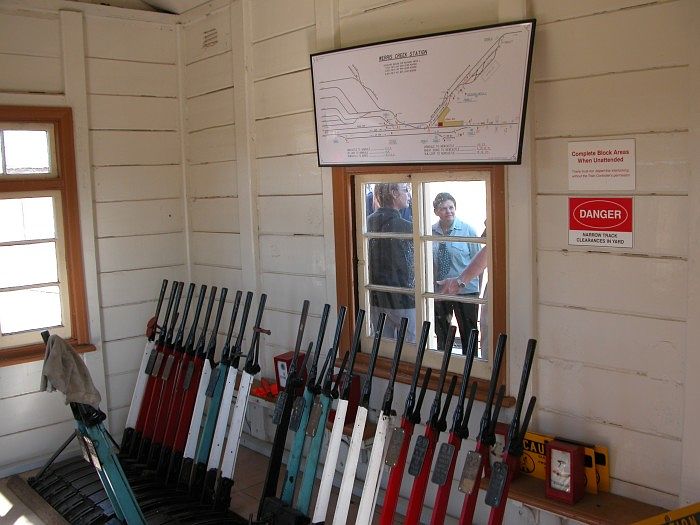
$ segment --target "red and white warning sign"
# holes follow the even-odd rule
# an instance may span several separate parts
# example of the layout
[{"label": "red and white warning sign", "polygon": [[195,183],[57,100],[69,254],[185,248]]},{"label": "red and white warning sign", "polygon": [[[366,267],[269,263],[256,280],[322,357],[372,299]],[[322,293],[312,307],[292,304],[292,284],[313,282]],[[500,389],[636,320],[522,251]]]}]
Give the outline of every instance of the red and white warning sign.
[{"label": "red and white warning sign", "polygon": [[633,247],[633,197],[612,198],[602,197],[591,197],[587,198],[575,197],[569,197],[569,244],[608,247]]}]

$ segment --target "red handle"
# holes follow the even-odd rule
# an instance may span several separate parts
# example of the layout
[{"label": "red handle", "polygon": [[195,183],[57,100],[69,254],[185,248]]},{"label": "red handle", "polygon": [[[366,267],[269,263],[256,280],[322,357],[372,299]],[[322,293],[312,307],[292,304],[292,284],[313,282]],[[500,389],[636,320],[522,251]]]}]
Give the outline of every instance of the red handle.
[{"label": "red handle", "polygon": [[440,525],[444,524],[454,474],[456,459],[460,450],[462,439],[455,434],[451,432],[449,436],[448,443],[454,446],[455,448],[450,465],[448,469],[447,480],[444,484],[438,487],[430,523],[430,525]]},{"label": "red handle", "polygon": [[172,353],[172,347],[165,346],[163,350],[163,358],[157,374],[154,378],[154,386],[153,391],[145,416],[144,426],[142,436],[149,439],[153,437],[156,426],[159,404],[162,397],[163,389],[165,383],[161,377],[169,357]]},{"label": "red handle", "polygon": [[504,455],[503,460],[508,467],[506,482],[502,493],[500,501],[498,506],[492,507],[489,516],[488,525],[498,525],[502,524],[510,486],[519,468],[520,462],[519,457],[511,455],[506,452]]},{"label": "red handle", "polygon": [[194,370],[188,390],[186,391],[182,407],[182,415],[179,420],[176,433],[173,447],[173,451],[178,452],[183,452],[185,447],[188,435],[199,385],[201,375],[204,363],[204,359],[198,355],[194,360]]},{"label": "red handle", "polygon": [[405,521],[404,525],[415,525],[419,523],[427,486],[429,480],[432,461],[439,433],[431,425],[427,425],[425,435],[428,439],[428,445],[424,459],[419,474],[415,477],[411,492]]},{"label": "red handle", "polygon": [[192,356],[185,354],[179,366],[175,380],[171,403],[166,416],[166,421],[165,430],[163,438],[163,444],[172,449],[175,439],[175,435],[181,418],[184,417],[183,404],[185,395],[184,386],[184,381],[187,369],[192,360]]},{"label": "red handle", "polygon": [[404,417],[401,421],[401,427],[404,431],[404,437],[396,464],[391,468],[379,521],[380,525],[393,525],[398,499],[410,443],[413,434],[414,424]]},{"label": "red handle", "polygon": [[174,360],[169,375],[166,381],[162,381],[162,386],[160,400],[156,414],[154,431],[152,439],[152,443],[163,443],[163,439],[168,418],[169,412],[171,410],[174,391],[175,382],[179,372],[183,356],[183,352],[174,352]]}]

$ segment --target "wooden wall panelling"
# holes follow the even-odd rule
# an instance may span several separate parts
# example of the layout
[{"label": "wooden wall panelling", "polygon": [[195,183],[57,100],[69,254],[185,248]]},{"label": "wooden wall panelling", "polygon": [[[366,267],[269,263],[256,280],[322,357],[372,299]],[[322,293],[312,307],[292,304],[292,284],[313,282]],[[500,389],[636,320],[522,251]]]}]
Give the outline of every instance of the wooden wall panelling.
[{"label": "wooden wall panelling", "polygon": [[255,103],[256,119],[266,118],[295,113],[313,111],[313,99],[310,69],[304,70],[259,81],[255,83]]},{"label": "wooden wall panelling", "polygon": [[218,233],[193,232],[190,237],[192,264],[204,265],[223,266],[231,268],[241,268],[241,259],[239,239],[240,234]]},{"label": "wooden wall panelling", "polygon": [[[171,283],[176,280],[183,280],[186,274],[184,265],[176,266],[148,268],[104,273],[100,274],[100,286],[103,307],[114,306],[134,302],[150,301],[157,297],[163,279],[167,279]],[[161,317],[165,314],[163,310]],[[166,296],[167,297],[169,293],[170,287]]]},{"label": "wooden wall panelling", "polygon": [[38,383],[36,378],[40,376],[43,366],[43,362],[38,361],[19,364],[9,367],[4,367],[0,368],[0,400],[12,396],[21,396],[38,390]]},{"label": "wooden wall panelling", "polygon": [[231,50],[231,44],[232,40],[229,15],[228,9],[220,9],[193,23],[187,25],[184,32],[184,63],[187,65]]},{"label": "wooden wall panelling", "polygon": [[187,177],[188,195],[192,198],[215,197],[234,197],[238,195],[237,174],[236,165],[236,161],[223,161],[203,164],[192,164],[187,166]]},{"label": "wooden wall panelling", "polygon": [[[554,359],[637,374],[650,379],[682,383],[684,375],[684,357],[686,342],[684,322],[599,311],[546,305],[540,304],[538,310],[540,339],[537,350],[540,359]],[[626,335],[622,343],[619,337],[621,333]]]},{"label": "wooden wall panelling", "polygon": [[687,263],[683,260],[606,254],[573,252],[567,253],[540,251],[538,255],[538,273],[540,281],[540,302],[552,304],[582,307],[624,313],[634,313],[647,316],[683,320],[686,315],[686,302],[677,299],[684,296],[687,276]]},{"label": "wooden wall panelling", "polygon": [[94,166],[144,165],[175,164],[180,163],[180,147],[177,133],[166,131],[91,131],[92,160]]},{"label": "wooden wall panelling", "polygon": [[315,21],[314,0],[298,0],[292,3],[285,0],[258,0],[251,3],[252,21],[252,30],[251,41],[255,42],[314,25]]},{"label": "wooden wall panelling", "polygon": [[533,77],[535,81],[579,77],[591,75],[688,64],[690,22],[684,2],[669,2],[636,9],[622,10],[538,26],[536,32],[533,62]]},{"label": "wooden wall panelling", "polygon": [[537,207],[539,211],[537,218],[538,248],[551,250],[594,251],[617,253],[626,253],[645,254],[661,256],[686,257],[688,248],[688,226],[687,222],[688,212],[688,198],[684,196],[672,196],[638,195],[633,198],[634,240],[634,248],[584,247],[568,246],[568,196],[557,196],[547,195],[537,197]]},{"label": "wooden wall panelling", "polygon": [[[108,238],[98,239],[97,243],[100,256],[100,271],[105,272],[131,270],[155,267],[175,266],[184,264],[184,237],[182,232],[175,233],[141,236]],[[129,259],[124,258],[124,254],[129,254]]]},{"label": "wooden wall panelling", "polygon": [[193,97],[187,100],[187,106],[186,127],[188,132],[191,132],[234,123],[234,88],[228,88],[218,91]]},{"label": "wooden wall panelling", "polygon": [[109,409],[111,410],[130,406],[132,396],[138,370],[128,372],[115,374],[111,374],[108,384],[108,389]]},{"label": "wooden wall panelling", "polygon": [[424,34],[454,30],[496,23],[498,19],[498,3],[490,0],[475,0],[466,3],[447,0],[410,0],[366,11],[352,16],[341,16],[340,21],[341,46],[344,47]]},{"label": "wooden wall panelling", "polygon": [[182,204],[178,199],[165,199],[161,200],[137,201],[127,201],[96,204],[97,234],[99,238],[106,237],[144,235],[181,232],[183,230],[184,222]]},{"label": "wooden wall panelling", "polygon": [[271,157],[297,153],[307,153],[316,151],[316,143],[315,128],[313,112],[309,112],[262,120],[256,122],[257,146],[258,157]]},{"label": "wooden wall panelling", "polygon": [[179,167],[174,165],[136,166],[106,166],[93,168],[93,177],[95,192],[95,199],[96,203],[161,199],[174,199],[182,197],[182,179]]},{"label": "wooden wall panelling", "polygon": [[156,299],[145,302],[107,307],[102,307],[104,341],[112,341],[127,338],[140,336],[144,335],[146,323],[152,316],[156,306]]},{"label": "wooden wall panelling", "polygon": [[90,95],[89,99],[90,111],[89,125],[92,130],[178,130],[178,104],[176,98],[161,98],[150,96],[138,96]]},{"label": "wooden wall panelling", "polygon": [[184,88],[186,97],[191,98],[195,96],[213,92],[233,86],[233,74],[231,66],[231,52],[228,51],[223,53],[194,62],[185,66],[185,75]]},{"label": "wooden wall panelling", "polygon": [[0,25],[3,29],[0,33],[0,52],[9,54],[26,55],[42,57],[61,57],[61,50],[60,25],[56,14],[33,14],[29,16],[5,13],[0,13]]},{"label": "wooden wall panelling", "polygon": [[190,226],[192,231],[197,232],[240,233],[238,209],[238,198],[234,197],[211,197],[209,198],[203,198],[191,199],[189,202]]},{"label": "wooden wall panelling", "polygon": [[[311,276],[291,275],[272,273],[263,273],[261,277],[262,281],[262,291],[268,294],[268,304],[270,308],[288,311],[300,311],[303,300],[307,298],[310,302],[310,312],[319,316],[326,301],[326,278],[322,276]],[[326,335],[332,337],[330,329]]]},{"label": "wooden wall panelling", "polygon": [[0,80],[0,91],[32,93],[63,93],[64,89],[61,60],[57,58],[47,57],[38,57],[19,55],[0,54],[0,71],[12,71],[12,75],[1,75]]},{"label": "wooden wall panelling", "polygon": [[258,198],[260,234],[287,234],[323,235],[323,216],[322,197],[318,195],[301,195],[297,196],[274,196]]},{"label": "wooden wall panelling", "polygon": [[4,418],[0,437],[35,428],[53,425],[71,419],[70,409],[65,405],[65,396],[58,392],[51,394],[38,390],[38,378],[35,391],[21,396],[16,396],[0,399],[0,410]]},{"label": "wooden wall panelling", "polygon": [[284,273],[323,276],[325,272],[325,262],[323,238],[316,236],[297,235],[293,236],[261,235],[259,239],[260,245],[261,267],[262,272]]},{"label": "wooden wall panelling", "polygon": [[[66,421],[52,425],[43,427],[39,430],[31,429],[2,437],[3,445],[0,449],[0,465],[4,465],[0,472],[0,476],[4,477],[21,469],[23,465],[32,464],[38,467],[55,452],[57,444],[66,440],[75,430],[74,420],[71,415],[69,408],[65,406]],[[67,450],[75,452],[77,445],[73,445]]]},{"label": "wooden wall panelling", "polygon": [[321,170],[319,166],[316,153],[290,155],[257,159],[259,181],[259,195],[307,194],[320,194],[323,188]]},{"label": "wooden wall panelling", "polygon": [[147,96],[168,97],[176,97],[178,93],[177,88],[177,68],[175,64],[162,64],[95,58],[86,58],[86,65],[88,89],[90,94]]},{"label": "wooden wall panelling", "polygon": [[532,0],[532,16],[537,18],[539,23],[547,23],[574,18],[581,18],[602,13],[612,12],[620,10],[632,10],[630,8],[660,3],[655,0],[589,0],[586,2],[562,2],[559,0]]},{"label": "wooden wall panelling", "polygon": [[[537,109],[535,120],[535,133],[538,138],[571,136],[572,131],[578,136],[605,135],[654,131],[674,131],[688,129],[688,95],[687,91],[688,71],[686,67],[640,71],[552,82],[536,83],[534,91],[534,104]],[[662,97],[663,104],[659,103]]]},{"label": "wooden wall panelling", "polygon": [[188,134],[187,149],[187,161],[190,163],[199,163],[231,160],[235,160],[235,125],[227,125],[219,127],[202,130]]},{"label": "wooden wall panelling", "polygon": [[107,58],[140,62],[150,62],[162,64],[175,64],[177,60],[175,25],[151,22],[92,16],[86,16],[86,53],[88,57],[97,58]]},{"label": "wooden wall panelling", "polygon": [[270,77],[303,70],[310,68],[309,54],[315,52],[315,29],[310,27],[256,43],[253,46],[254,79],[259,80]]},{"label": "wooden wall panelling", "polygon": [[[230,268],[219,266],[212,266],[193,263],[192,268],[192,281],[211,285],[215,285],[219,288],[228,287],[227,303],[232,303],[237,290],[246,290],[246,283],[242,283],[241,272],[240,268]],[[231,319],[224,314],[223,319]],[[228,327],[221,328],[222,331]]]}]

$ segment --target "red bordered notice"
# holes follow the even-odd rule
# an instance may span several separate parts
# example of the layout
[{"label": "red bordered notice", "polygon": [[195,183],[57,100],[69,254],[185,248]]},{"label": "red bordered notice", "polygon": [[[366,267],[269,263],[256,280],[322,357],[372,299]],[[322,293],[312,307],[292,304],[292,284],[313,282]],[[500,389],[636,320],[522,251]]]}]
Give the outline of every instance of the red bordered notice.
[{"label": "red bordered notice", "polygon": [[633,247],[633,197],[610,198],[606,197],[569,197],[569,245],[576,245],[610,247]]}]

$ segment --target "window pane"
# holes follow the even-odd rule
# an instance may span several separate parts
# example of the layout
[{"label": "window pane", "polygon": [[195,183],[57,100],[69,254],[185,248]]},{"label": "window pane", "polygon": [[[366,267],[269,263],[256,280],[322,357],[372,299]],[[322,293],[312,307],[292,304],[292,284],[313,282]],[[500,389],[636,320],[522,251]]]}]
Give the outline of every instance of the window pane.
[{"label": "window pane", "polygon": [[479,332],[479,343],[477,357],[485,358],[486,354],[488,333],[487,321],[488,317],[488,305],[483,304],[427,298],[426,303],[426,310],[430,315],[426,318],[432,322],[432,334],[428,345],[431,350],[443,351],[447,334],[450,326],[458,327],[452,351],[453,354],[466,354],[470,331],[475,327]]},{"label": "window pane", "polygon": [[[485,267],[477,261],[470,269],[470,276],[462,277],[465,269],[469,267],[471,262],[485,246],[479,243],[448,241],[427,241],[425,250],[426,286],[424,291],[450,295],[474,294],[478,296],[485,286],[484,273]],[[455,279],[456,282],[446,282],[445,279]]]},{"label": "window pane", "polygon": [[486,182],[482,180],[475,181],[444,181],[423,183],[423,188],[425,203],[426,222],[425,220],[425,235],[439,234],[443,231],[437,226],[442,222],[446,233],[450,228],[449,224],[456,220],[458,224],[467,224],[474,233],[470,235],[463,233],[451,233],[452,235],[467,236],[481,236],[485,227],[487,202],[486,197]]},{"label": "window pane", "polygon": [[370,307],[369,311],[370,327],[373,335],[379,316],[382,312],[386,314],[386,318],[382,334],[382,337],[386,339],[396,339],[402,316],[409,320],[405,337],[406,342],[416,343],[416,316],[414,296],[395,293],[391,293],[374,291],[370,291]]},{"label": "window pane", "polygon": [[12,242],[25,240],[48,239],[56,238],[53,203],[53,197],[38,197],[36,198],[8,199],[0,199],[0,242]]},{"label": "window pane", "polygon": [[55,241],[35,244],[2,246],[0,250],[0,287],[9,287],[24,286],[36,284],[57,282],[57,263]]},{"label": "window pane", "polygon": [[58,285],[38,288],[5,292],[0,293],[0,330],[3,334],[7,334],[36,329],[57,326],[61,325],[61,309]]},{"label": "window pane", "polygon": [[8,175],[19,174],[45,174],[50,172],[49,153],[49,141],[48,132],[41,130],[6,130],[3,132],[4,138],[6,169]]},{"label": "window pane", "polygon": [[[406,203],[402,200],[397,204],[397,208],[402,218],[412,223],[413,212],[412,214],[412,197],[410,184],[406,183],[380,184],[381,183],[367,183],[363,185],[363,194],[365,197],[363,205],[365,211],[365,215],[368,216],[381,207],[379,199],[383,196],[392,194],[392,197],[395,193],[387,192],[387,189],[391,190],[392,188],[406,194],[407,198]],[[379,196],[374,189],[379,190]],[[385,203],[386,207],[390,203]]]}]

